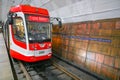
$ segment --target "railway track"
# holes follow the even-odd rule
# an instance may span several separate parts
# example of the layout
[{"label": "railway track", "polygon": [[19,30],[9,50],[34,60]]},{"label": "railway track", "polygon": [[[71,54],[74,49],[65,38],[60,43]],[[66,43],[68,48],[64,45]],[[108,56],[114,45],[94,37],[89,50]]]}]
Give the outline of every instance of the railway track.
[{"label": "railway track", "polygon": [[28,63],[19,61],[15,61],[13,62],[14,64],[15,71],[17,75],[18,79],[19,80],[107,80],[103,78],[92,74],[85,71],[77,68],[71,65],[68,64],[70,63],[66,63],[66,62],[54,57],[50,60],[42,61],[34,63]]},{"label": "railway track", "polygon": [[58,64],[55,62],[53,62],[53,65],[58,68],[58,69],[62,71],[68,75],[75,80],[80,80],[80,78],[72,73],[68,71],[62,66]]},{"label": "railway track", "polygon": [[68,71],[63,67],[55,62],[50,60],[48,61],[43,61],[35,63],[27,63],[19,61],[14,62],[15,70],[18,77],[18,80],[80,80],[80,78]]},{"label": "railway track", "polygon": [[21,61],[18,62],[20,66],[20,68],[23,72],[24,76],[25,76],[26,80],[32,80],[31,76],[29,74],[24,66]]}]

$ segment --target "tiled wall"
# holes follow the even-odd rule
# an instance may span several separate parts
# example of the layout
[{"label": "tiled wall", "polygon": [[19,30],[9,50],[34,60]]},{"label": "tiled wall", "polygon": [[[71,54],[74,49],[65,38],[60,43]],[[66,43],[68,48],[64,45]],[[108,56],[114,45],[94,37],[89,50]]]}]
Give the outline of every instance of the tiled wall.
[{"label": "tiled wall", "polygon": [[105,20],[89,21],[85,22],[71,23],[63,24],[63,28],[59,28],[56,26],[53,27],[53,50],[54,54],[56,54],[74,63],[76,63],[79,65],[81,65],[87,68],[91,71],[103,76],[110,79],[111,80],[119,80],[120,78],[120,19],[116,18],[118,19],[109,19]]}]

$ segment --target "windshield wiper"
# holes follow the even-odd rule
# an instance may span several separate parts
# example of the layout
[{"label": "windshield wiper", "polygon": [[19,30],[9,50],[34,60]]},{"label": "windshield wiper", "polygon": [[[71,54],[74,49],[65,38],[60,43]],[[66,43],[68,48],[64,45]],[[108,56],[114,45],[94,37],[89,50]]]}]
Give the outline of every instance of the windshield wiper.
[{"label": "windshield wiper", "polygon": [[50,39],[45,39],[43,40],[37,40],[34,42],[40,42],[38,43],[46,42],[50,42],[52,40]]},{"label": "windshield wiper", "polygon": [[46,42],[50,42],[52,40],[50,39],[46,39],[42,41]]},{"label": "windshield wiper", "polygon": [[30,43],[39,43],[46,42],[50,42],[52,40],[50,39],[46,39],[42,40],[29,40]]}]

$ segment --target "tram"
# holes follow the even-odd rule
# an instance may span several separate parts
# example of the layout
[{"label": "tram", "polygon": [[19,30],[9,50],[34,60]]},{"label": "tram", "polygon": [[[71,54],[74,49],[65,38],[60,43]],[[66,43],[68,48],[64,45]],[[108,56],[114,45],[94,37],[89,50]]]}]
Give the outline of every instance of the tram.
[{"label": "tram", "polygon": [[[13,58],[27,62],[35,62],[43,60],[50,59],[52,56],[52,46],[51,41],[52,37],[51,33],[52,27],[52,22],[48,12],[48,10],[41,8],[35,7],[28,5],[19,5],[17,6],[11,7],[9,12],[8,14],[8,18],[6,22],[4,27],[3,28],[4,38],[6,43],[9,50],[10,56]],[[56,19],[56,22],[57,20],[60,27],[61,25],[61,19],[59,18],[53,18],[51,19]]]}]

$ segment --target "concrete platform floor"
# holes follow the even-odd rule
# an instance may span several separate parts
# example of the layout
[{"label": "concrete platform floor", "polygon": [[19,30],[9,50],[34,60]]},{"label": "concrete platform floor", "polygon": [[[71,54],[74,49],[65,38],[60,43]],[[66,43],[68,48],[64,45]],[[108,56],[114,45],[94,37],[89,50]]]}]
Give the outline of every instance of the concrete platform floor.
[{"label": "concrete platform floor", "polygon": [[4,43],[3,35],[4,34],[0,33],[0,80],[14,80],[13,75],[12,73],[10,64],[7,51],[6,50],[5,41]]}]

